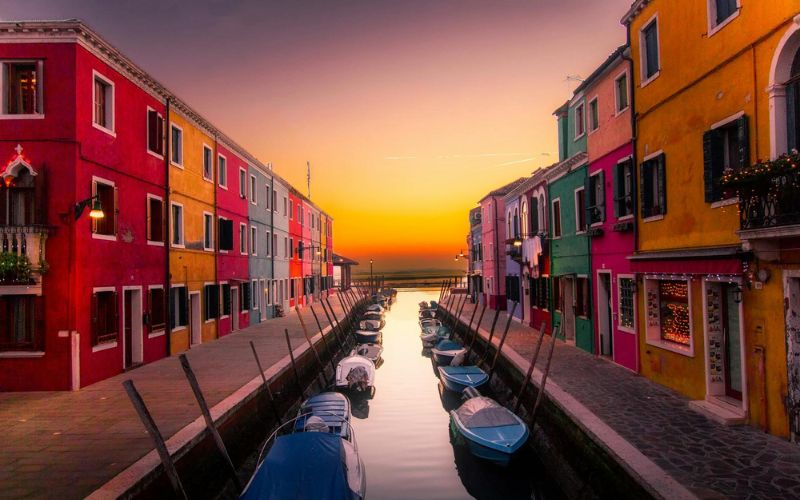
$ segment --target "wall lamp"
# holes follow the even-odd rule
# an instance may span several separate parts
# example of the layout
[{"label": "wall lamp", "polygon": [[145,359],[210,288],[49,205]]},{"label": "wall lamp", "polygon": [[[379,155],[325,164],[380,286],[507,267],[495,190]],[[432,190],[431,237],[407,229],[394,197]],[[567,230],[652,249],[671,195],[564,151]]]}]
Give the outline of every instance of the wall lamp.
[{"label": "wall lamp", "polygon": [[88,216],[93,219],[101,219],[105,217],[105,215],[101,207],[99,196],[96,195],[76,203],[74,208],[75,220],[78,220],[85,208],[91,205],[91,209]]}]

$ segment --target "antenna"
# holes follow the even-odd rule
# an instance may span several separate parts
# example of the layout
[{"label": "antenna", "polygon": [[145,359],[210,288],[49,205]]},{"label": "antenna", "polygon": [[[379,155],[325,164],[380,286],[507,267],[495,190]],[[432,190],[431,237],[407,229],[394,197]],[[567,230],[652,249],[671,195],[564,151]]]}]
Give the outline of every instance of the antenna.
[{"label": "antenna", "polygon": [[307,183],[308,195],[309,201],[311,198],[311,187],[310,189],[311,183],[311,172],[310,163],[311,162],[307,161]]}]

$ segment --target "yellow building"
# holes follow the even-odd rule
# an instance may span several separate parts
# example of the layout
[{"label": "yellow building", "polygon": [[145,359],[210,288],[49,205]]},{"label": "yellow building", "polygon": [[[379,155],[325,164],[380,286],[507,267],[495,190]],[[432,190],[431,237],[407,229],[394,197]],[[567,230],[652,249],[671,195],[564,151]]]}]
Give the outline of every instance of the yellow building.
[{"label": "yellow building", "polygon": [[216,226],[215,199],[215,182],[217,178],[217,152],[213,129],[194,115],[188,108],[172,105],[169,114],[167,136],[169,163],[168,243],[170,247],[170,314],[171,325],[170,352],[174,354],[186,350],[192,345],[217,338],[217,324],[214,318],[205,319],[205,300],[218,301],[216,275],[215,230]]},{"label": "yellow building", "polygon": [[[774,108],[788,78],[800,40],[797,34],[800,6],[795,0],[688,0],[679,2],[664,0],[637,0],[623,19],[630,38],[636,117],[635,150],[638,172],[637,253],[630,258],[638,276],[637,314],[640,334],[640,373],[674,389],[691,398],[693,407],[713,418],[730,422],[748,422],[780,435],[789,435],[789,424],[783,397],[787,396],[786,339],[782,309],[782,276],[776,268],[769,280],[756,281],[754,270],[767,268],[740,231],[739,191],[721,182],[722,177],[745,168],[786,148],[786,133],[775,126]],[[793,53],[780,57],[789,68],[775,80],[775,60],[788,50]],[[783,134],[783,144],[772,136]]]}]

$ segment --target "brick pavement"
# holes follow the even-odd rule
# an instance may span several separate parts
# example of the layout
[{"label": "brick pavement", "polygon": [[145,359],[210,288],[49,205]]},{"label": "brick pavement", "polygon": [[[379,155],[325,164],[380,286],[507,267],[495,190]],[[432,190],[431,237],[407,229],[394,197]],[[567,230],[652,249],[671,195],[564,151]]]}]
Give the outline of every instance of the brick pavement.
[{"label": "brick pavement", "polygon": [[[674,479],[700,498],[800,498],[800,447],[750,426],[724,426],[688,408],[689,400],[675,392],[617,365],[559,341],[554,352],[550,375],[552,381],[574,398]],[[525,370],[533,353],[536,330],[512,320],[504,352],[509,348],[525,360]],[[484,338],[491,326],[493,311],[487,309],[481,325]],[[508,316],[501,312],[495,331],[495,339],[501,333]],[[469,322],[473,306],[466,304],[460,318],[464,324]]]},{"label": "brick pavement", "polygon": [[[166,440],[200,416],[199,409],[181,368],[177,357],[170,357],[105,380],[74,392],[0,393],[0,483],[0,498],[44,497],[83,498],[114,477],[153,449],[152,443],[120,383],[132,378]],[[265,371],[289,355],[283,328],[288,328],[293,347],[308,346],[294,311],[285,317],[272,319],[211,342],[193,347],[187,355],[208,403],[211,408],[259,375],[249,342],[254,341]],[[319,331],[309,309],[304,308],[303,316],[311,336]],[[344,316],[337,299],[332,299],[336,316],[340,319]],[[325,315],[315,306],[324,329],[328,324]]]}]

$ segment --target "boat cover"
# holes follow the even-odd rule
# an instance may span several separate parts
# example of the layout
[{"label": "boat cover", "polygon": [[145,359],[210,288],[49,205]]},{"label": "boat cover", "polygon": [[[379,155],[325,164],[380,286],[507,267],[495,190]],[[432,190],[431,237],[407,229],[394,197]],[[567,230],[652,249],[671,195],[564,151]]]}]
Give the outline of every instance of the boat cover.
[{"label": "boat cover", "polygon": [[341,439],[338,435],[316,432],[304,432],[278,437],[264,460],[260,465],[240,498],[245,499],[273,499],[306,498],[333,500],[351,499],[355,496],[348,486],[344,461],[344,452]]},{"label": "boat cover", "polygon": [[464,347],[459,343],[445,339],[439,342],[435,347],[438,351],[450,351],[459,350]]},{"label": "boat cover", "polygon": [[349,371],[346,377],[349,388],[358,391],[365,391],[369,386],[369,374],[366,368],[362,366],[356,366]]},{"label": "boat cover", "polygon": [[475,428],[496,427],[514,425],[519,425],[519,423],[509,411],[490,398],[484,397],[476,397],[468,400],[455,410],[462,424],[467,428]]}]

